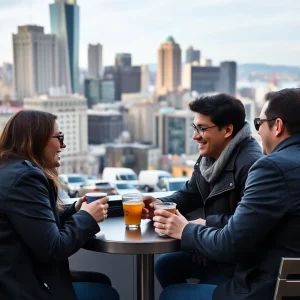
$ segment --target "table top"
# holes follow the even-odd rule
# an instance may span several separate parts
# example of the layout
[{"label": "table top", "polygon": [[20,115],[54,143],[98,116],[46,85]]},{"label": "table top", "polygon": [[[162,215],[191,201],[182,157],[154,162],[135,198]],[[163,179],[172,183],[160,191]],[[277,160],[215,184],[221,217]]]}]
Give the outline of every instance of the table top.
[{"label": "table top", "polygon": [[154,230],[153,222],[150,220],[142,220],[140,229],[126,229],[123,217],[117,217],[115,218],[110,218],[99,224],[101,231],[91,239],[84,245],[84,248],[90,250],[100,252],[120,254],[151,254],[173,252],[181,250],[180,244],[180,240],[176,240],[168,237],[159,237],[157,233]]}]

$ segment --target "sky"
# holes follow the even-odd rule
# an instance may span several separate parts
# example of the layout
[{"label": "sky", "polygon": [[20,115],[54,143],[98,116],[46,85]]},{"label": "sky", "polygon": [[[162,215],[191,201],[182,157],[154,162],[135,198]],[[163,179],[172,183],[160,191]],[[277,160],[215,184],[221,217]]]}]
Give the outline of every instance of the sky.
[{"label": "sky", "polygon": [[[86,68],[87,64],[87,54],[88,44],[102,43],[103,47],[103,59],[104,65],[113,65],[115,52],[128,52],[132,54],[133,64],[141,64],[156,63],[157,57],[157,50],[161,44],[171,34],[182,49],[182,60],[185,60],[185,49],[191,45],[195,48],[201,50],[202,57],[211,58],[215,64],[225,60],[234,60],[240,63],[260,63],[290,65],[300,66],[300,0],[149,0],[77,0],[80,10],[80,67]],[[0,64],[13,61],[12,48],[12,34],[17,32],[17,26],[32,24],[43,26],[46,33],[50,33],[50,27],[49,4],[55,0],[0,0]]]}]

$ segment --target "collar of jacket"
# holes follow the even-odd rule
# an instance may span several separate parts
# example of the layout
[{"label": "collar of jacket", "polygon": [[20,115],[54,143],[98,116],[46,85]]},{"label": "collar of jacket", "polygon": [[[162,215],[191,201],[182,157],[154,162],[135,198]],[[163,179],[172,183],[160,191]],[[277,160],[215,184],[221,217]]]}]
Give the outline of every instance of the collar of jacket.
[{"label": "collar of jacket", "polygon": [[[204,185],[209,185],[209,183],[202,177],[204,176],[196,176],[196,179],[197,185],[203,200],[206,201],[207,199],[212,197],[234,189],[235,187],[235,183],[234,176],[233,172],[237,155],[240,151],[240,149],[245,142],[249,141],[250,137],[242,141],[236,148],[233,152],[224,170],[221,174],[220,177],[213,186],[212,189],[207,197],[203,197],[205,193],[203,191]],[[200,174],[200,170],[199,165],[202,157],[200,156],[197,161],[194,167],[194,169],[195,173],[199,175]]]},{"label": "collar of jacket", "polygon": [[[232,153],[232,154],[226,166],[225,170],[228,171],[232,171],[234,170],[234,166],[235,164],[236,158],[239,152],[242,145],[247,141],[249,141],[250,137],[248,138],[246,138],[240,143],[238,145]],[[199,156],[194,167],[194,170],[200,172],[199,167],[200,162],[202,158],[202,156]]]},{"label": "collar of jacket", "polygon": [[278,152],[286,148],[297,144],[300,145],[300,133],[298,133],[291,136],[290,136],[277,145],[272,152]]}]

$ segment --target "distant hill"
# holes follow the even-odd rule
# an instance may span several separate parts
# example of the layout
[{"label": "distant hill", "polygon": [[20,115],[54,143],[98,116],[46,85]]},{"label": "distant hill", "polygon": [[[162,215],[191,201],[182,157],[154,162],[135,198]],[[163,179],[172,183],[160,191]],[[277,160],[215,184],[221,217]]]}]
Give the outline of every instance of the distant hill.
[{"label": "distant hill", "polygon": [[249,64],[242,64],[238,65],[238,70],[239,74],[246,73],[256,72],[259,73],[268,73],[272,72],[283,73],[287,73],[300,75],[300,67],[296,66],[278,65],[272,65],[264,64],[253,63]]}]

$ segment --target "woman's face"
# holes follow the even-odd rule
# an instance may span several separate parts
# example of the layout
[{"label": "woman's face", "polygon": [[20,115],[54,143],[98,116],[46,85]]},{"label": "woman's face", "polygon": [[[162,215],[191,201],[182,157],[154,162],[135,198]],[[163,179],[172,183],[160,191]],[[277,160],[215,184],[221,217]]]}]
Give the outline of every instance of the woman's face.
[{"label": "woman's face", "polygon": [[46,146],[44,149],[43,156],[45,163],[45,167],[50,168],[56,168],[60,166],[60,155],[61,149],[66,147],[66,146],[63,141],[63,135],[59,128],[59,124],[55,121],[55,123],[53,133]]}]

